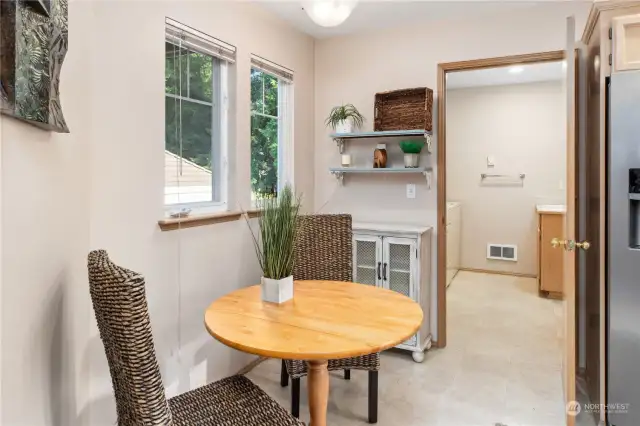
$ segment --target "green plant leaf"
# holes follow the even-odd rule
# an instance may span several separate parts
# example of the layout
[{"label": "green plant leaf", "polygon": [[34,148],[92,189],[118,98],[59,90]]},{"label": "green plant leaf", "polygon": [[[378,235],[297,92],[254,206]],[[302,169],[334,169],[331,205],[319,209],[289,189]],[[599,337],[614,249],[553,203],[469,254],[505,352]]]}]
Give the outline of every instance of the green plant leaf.
[{"label": "green plant leaf", "polygon": [[351,119],[355,127],[358,128],[362,126],[365,120],[364,116],[361,114],[353,104],[347,104],[345,105],[337,106],[332,109],[329,115],[325,121],[325,125],[331,127],[335,130],[338,124],[342,121],[346,120]]},{"label": "green plant leaf", "polygon": [[402,151],[406,154],[419,154],[424,146],[425,145],[424,141],[412,140],[406,140],[400,142],[400,147]]},{"label": "green plant leaf", "polygon": [[288,185],[279,193],[278,197],[271,197],[260,200],[259,205],[260,213],[258,220],[260,230],[259,237],[255,235],[253,230],[250,226],[251,233],[257,257],[265,278],[278,279],[285,278],[293,274],[294,249],[301,198],[295,195],[291,187]]}]

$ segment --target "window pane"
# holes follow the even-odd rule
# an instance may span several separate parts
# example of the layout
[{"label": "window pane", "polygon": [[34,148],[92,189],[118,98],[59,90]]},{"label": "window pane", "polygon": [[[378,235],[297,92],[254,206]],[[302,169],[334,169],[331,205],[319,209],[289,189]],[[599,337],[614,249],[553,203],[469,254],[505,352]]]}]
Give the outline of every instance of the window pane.
[{"label": "window pane", "polygon": [[263,73],[264,81],[264,106],[265,108],[264,113],[268,115],[278,116],[278,79],[270,75]]},{"label": "window pane", "polygon": [[251,178],[252,190],[254,198],[260,198],[266,196],[277,195],[278,181],[278,161],[277,157],[278,151],[278,119],[253,114],[251,126]]},{"label": "window pane", "polygon": [[165,89],[166,93],[177,95],[187,96],[187,49],[181,49],[176,45],[169,43],[165,43]]},{"label": "window pane", "polygon": [[212,102],[212,72],[213,58],[210,56],[195,52],[190,52],[189,55],[189,98],[208,102]]},{"label": "window pane", "polygon": [[212,141],[212,107],[184,100],[180,101],[167,96],[165,104],[166,115],[165,119],[166,125],[165,132],[167,153],[165,160],[165,204],[197,202],[211,202],[213,190],[212,185],[211,159]]},{"label": "window pane", "polygon": [[263,73],[257,70],[252,68],[251,71],[251,111],[254,112],[264,113],[263,102]]},{"label": "window pane", "polygon": [[278,79],[275,77],[252,68],[251,73],[251,105],[252,111],[273,116],[278,116]]}]

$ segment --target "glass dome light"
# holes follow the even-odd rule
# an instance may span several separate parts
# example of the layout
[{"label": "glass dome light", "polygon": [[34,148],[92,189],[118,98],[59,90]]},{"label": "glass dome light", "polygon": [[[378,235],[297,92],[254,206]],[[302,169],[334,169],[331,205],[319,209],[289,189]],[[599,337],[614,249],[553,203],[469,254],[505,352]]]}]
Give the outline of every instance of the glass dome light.
[{"label": "glass dome light", "polygon": [[350,15],[357,3],[357,0],[308,0],[303,2],[304,9],[310,18],[317,24],[324,27],[333,27],[342,24]]}]

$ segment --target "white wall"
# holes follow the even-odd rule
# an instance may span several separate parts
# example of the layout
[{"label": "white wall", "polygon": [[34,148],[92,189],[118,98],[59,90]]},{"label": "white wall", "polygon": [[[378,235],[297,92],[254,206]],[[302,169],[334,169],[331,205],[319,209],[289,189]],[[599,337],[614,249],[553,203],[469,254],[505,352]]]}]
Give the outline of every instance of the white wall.
[{"label": "white wall", "polygon": [[71,134],[58,134],[47,132],[5,116],[0,117],[2,124],[1,156],[2,234],[2,379],[1,388],[2,412],[0,423],[5,426],[75,425],[88,398],[88,378],[89,362],[87,352],[91,315],[86,275],[85,258],[89,244],[89,155],[91,138],[89,105],[92,93],[89,74],[91,46],[86,36],[90,31],[92,17],[89,5],[79,4],[69,8],[70,47],[61,76],[61,100]]},{"label": "white wall", "polygon": [[[447,196],[449,200],[461,202],[462,231],[460,267],[537,275],[537,223],[536,204],[565,204],[566,158],[565,94],[561,81],[451,90],[447,91]],[[518,248],[518,258],[516,262],[486,259],[486,248],[488,243],[515,244]],[[525,172],[526,179],[493,179],[481,181],[480,173],[517,175]],[[496,165],[492,168],[487,167],[487,156],[493,157]]]},{"label": "white wall", "polygon": [[254,5],[238,2],[170,1],[73,1],[70,5],[70,49],[62,70],[62,104],[72,133],[65,135],[52,134],[2,116],[2,282],[2,426],[114,425],[116,418],[109,374],[89,299],[85,257],[89,249],[106,248],[115,262],[144,273],[156,347],[165,384],[172,395],[236,372],[252,358],[215,342],[203,329],[204,308],[214,299],[234,289],[259,282],[260,274],[246,224],[242,221],[172,232],[161,232],[156,222],[163,217],[164,155],[164,25],[166,15],[237,46],[238,58],[231,80],[232,103],[230,136],[236,143],[231,152],[231,209],[250,206],[250,69],[249,54],[254,53],[295,70],[295,184],[312,205],[314,197],[313,126],[314,41]]},{"label": "white wall", "polygon": [[[378,31],[317,41],[315,59],[315,129],[316,169],[315,206],[329,212],[350,212],[356,220],[422,223],[436,227],[436,190],[426,190],[426,183],[419,178],[347,177],[345,187],[338,187],[327,169],[340,163],[338,151],[328,136],[330,132],[321,124],[332,107],[342,102],[354,103],[367,118],[365,128],[371,131],[373,124],[373,105],[375,93],[389,90],[426,86],[436,90],[438,63],[564,49],[566,16],[576,15],[579,33],[583,27],[590,7],[590,2],[554,2],[477,20],[439,22],[422,25],[409,25],[404,28]],[[437,239],[433,237],[432,308],[431,312],[433,332],[436,339],[436,290],[435,246]],[[405,198],[405,183],[417,183],[417,198],[409,200]],[[434,177],[437,173],[435,166],[437,153],[435,149],[428,163],[434,167]],[[356,151],[361,156],[370,155],[361,150]]]},{"label": "white wall", "polygon": [[[96,54],[92,57],[96,87],[93,104],[94,120],[93,130],[91,214],[91,246],[107,248],[115,260],[144,273],[148,282],[148,297],[157,349],[165,382],[171,393],[180,392],[236,372],[250,360],[250,356],[232,350],[213,340],[203,328],[203,312],[211,301],[237,288],[259,282],[260,274],[246,223],[241,221],[175,232],[160,232],[156,222],[163,216],[164,146],[164,20],[167,16],[237,46],[237,63],[231,73],[231,121],[230,137],[237,142],[231,149],[230,209],[250,208],[250,54],[254,53],[295,70],[295,181],[297,190],[313,201],[313,79],[313,39],[297,32],[254,5],[232,2],[177,1],[165,2],[102,2],[95,5],[96,20],[93,41]],[[100,358],[91,368],[102,373],[91,383],[93,397],[100,402],[111,395],[105,363]],[[91,412],[91,425],[112,424],[114,420],[98,409]],[[134,171],[138,179],[131,181],[128,171]]]}]

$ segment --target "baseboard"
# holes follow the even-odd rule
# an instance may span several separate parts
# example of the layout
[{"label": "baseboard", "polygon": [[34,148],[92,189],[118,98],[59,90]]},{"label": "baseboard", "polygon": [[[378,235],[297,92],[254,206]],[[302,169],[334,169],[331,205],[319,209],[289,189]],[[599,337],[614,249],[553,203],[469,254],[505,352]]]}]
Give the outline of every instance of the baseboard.
[{"label": "baseboard", "polygon": [[236,375],[244,375],[248,373],[263,362],[267,360],[269,358],[265,357],[258,357],[253,360],[244,367],[237,372]]},{"label": "baseboard", "polygon": [[512,276],[526,278],[537,278],[537,274],[529,274],[513,272],[502,271],[484,270],[486,269],[467,268],[461,267],[458,271],[474,272],[479,273]]}]

